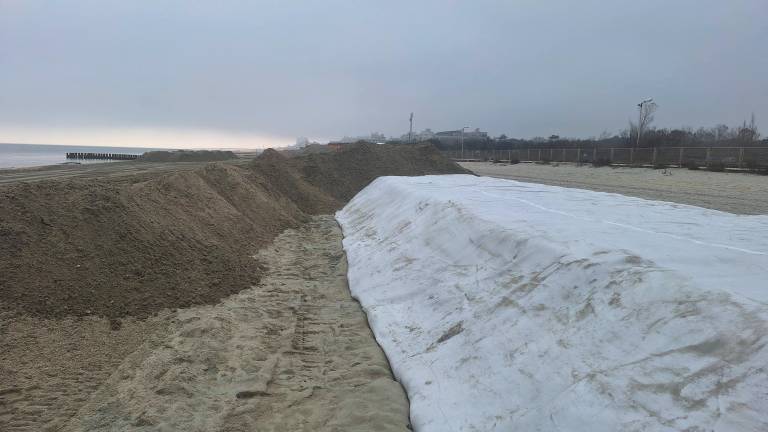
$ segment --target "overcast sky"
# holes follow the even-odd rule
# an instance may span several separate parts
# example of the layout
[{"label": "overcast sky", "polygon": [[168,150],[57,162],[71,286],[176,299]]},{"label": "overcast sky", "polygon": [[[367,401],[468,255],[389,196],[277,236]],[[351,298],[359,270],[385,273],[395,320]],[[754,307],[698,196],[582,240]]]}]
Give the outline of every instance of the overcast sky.
[{"label": "overcast sky", "polygon": [[587,137],[620,130],[636,115],[636,103],[648,96],[658,101],[657,126],[709,126],[719,123],[735,125],[754,112],[763,131],[768,131],[768,0],[758,0],[344,1],[214,1],[0,0],[0,142],[31,142],[129,145],[254,147],[293,142],[296,136],[324,139],[380,131],[388,135],[407,133],[409,112],[415,112],[415,129],[449,130],[468,126],[519,137],[558,135]]}]

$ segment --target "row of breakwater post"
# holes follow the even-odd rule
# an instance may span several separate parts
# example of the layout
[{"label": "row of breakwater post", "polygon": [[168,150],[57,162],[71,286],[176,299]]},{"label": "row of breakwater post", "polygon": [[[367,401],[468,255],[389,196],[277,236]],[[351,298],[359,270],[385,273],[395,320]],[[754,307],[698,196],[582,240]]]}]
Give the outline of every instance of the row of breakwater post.
[{"label": "row of breakwater post", "polygon": [[138,159],[140,155],[134,154],[103,153],[96,153],[66,152],[66,159],[94,160],[133,160]]}]

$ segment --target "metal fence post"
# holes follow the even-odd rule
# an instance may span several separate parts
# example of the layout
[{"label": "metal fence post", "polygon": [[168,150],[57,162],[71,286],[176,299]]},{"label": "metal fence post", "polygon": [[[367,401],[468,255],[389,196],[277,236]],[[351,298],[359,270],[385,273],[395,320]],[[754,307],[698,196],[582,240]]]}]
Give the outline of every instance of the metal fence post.
[{"label": "metal fence post", "polygon": [[743,146],[739,148],[738,162],[738,166],[739,168],[743,168],[744,150]]},{"label": "metal fence post", "polygon": [[[598,156],[603,155],[610,158],[605,160],[611,164],[618,163],[626,164],[627,160],[623,156],[624,151],[629,151],[629,164],[643,166],[647,165],[642,156],[642,151],[646,150],[650,152],[648,161],[655,166],[659,164],[669,164],[674,166],[674,159],[673,152],[677,149],[677,166],[683,167],[686,163],[686,147],[679,146],[662,147],[660,152],[658,147],[652,147],[637,149],[633,147],[609,147],[606,151],[595,144],[592,148],[591,156],[585,148],[582,155],[582,147],[570,148],[563,147],[559,148],[550,147],[547,155],[547,148],[535,147],[524,147],[513,149],[507,149],[507,160],[511,162],[513,157],[519,161],[534,162],[541,162],[545,160],[552,162],[574,162],[580,164],[588,162],[587,156],[590,156],[593,162],[598,160]],[[696,150],[697,155],[703,148],[706,152],[706,166],[710,165],[718,154],[713,154],[713,150],[720,150],[720,162],[729,164],[729,166],[744,169],[748,163],[754,160],[753,152],[748,155],[745,147],[705,147],[690,147]],[[467,153],[463,153],[459,150],[444,150],[440,153],[458,160],[471,159],[492,160],[503,160],[504,154],[504,149],[471,150]],[[765,156],[762,149],[768,151],[768,147],[753,148],[749,151],[761,150],[761,152],[754,154],[759,156],[760,164]],[[569,151],[576,151],[576,156],[574,161],[569,160]],[[635,150],[641,150],[641,155],[637,156]],[[747,160],[748,156],[753,159]],[[620,151],[617,155],[616,149]],[[531,151],[536,149],[537,153]],[[117,157],[122,155],[112,155]]]}]

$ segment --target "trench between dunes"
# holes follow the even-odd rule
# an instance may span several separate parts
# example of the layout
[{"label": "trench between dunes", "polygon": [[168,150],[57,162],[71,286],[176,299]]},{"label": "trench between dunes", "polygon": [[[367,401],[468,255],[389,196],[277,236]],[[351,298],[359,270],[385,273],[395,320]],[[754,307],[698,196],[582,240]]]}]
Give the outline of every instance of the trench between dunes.
[{"label": "trench between dunes", "polygon": [[[287,158],[269,149],[252,162],[222,162],[163,174],[97,179],[54,179],[29,183],[10,183],[0,186],[0,423],[12,431],[77,429],[83,421],[109,429],[109,421],[119,421],[123,430],[148,430],[167,425],[172,413],[161,409],[189,396],[184,379],[190,371],[200,372],[206,379],[230,384],[218,386],[234,393],[216,396],[209,408],[216,412],[222,399],[236,406],[271,406],[271,414],[257,418],[239,411],[231,413],[221,430],[233,430],[255,422],[278,425],[282,407],[302,401],[324,415],[337,410],[334,418],[310,416],[320,429],[379,420],[361,418],[355,404],[391,402],[390,411],[381,411],[381,420],[391,414],[407,420],[407,401],[398,385],[396,391],[388,367],[355,301],[348,307],[359,310],[334,324],[327,311],[307,328],[290,324],[294,318],[304,324],[307,312],[292,303],[304,285],[323,293],[323,283],[312,283],[328,252],[319,251],[321,259],[295,275],[298,285],[283,293],[282,303],[273,301],[283,285],[270,283],[285,273],[279,266],[281,253],[313,253],[313,237],[304,228],[338,209],[375,178],[385,175],[416,175],[466,172],[428,146],[390,146],[359,144],[342,151]],[[162,351],[178,342],[179,352],[194,346],[178,340],[179,326],[197,326],[178,318],[198,314],[206,325],[199,338],[183,337],[192,343],[216,340],[221,327],[241,328],[236,319],[222,325],[216,314],[231,318],[232,299],[245,298],[268,315],[252,332],[232,340],[227,349],[242,357],[235,359],[201,357],[199,363],[187,364],[185,355],[165,358]],[[164,383],[146,374],[150,359],[175,369],[178,361],[185,365],[174,380],[179,386],[151,387]],[[127,374],[140,378],[158,411],[154,416],[142,412],[133,395],[142,394],[121,378]],[[290,348],[309,340],[324,353],[360,350],[367,354],[362,362],[353,355],[328,358]],[[364,327],[337,346],[327,343],[329,331],[349,332],[347,318]],[[290,365],[299,358],[318,362],[316,370],[303,375]],[[120,418],[93,420],[93,408],[102,413],[124,403],[114,414]],[[280,248],[280,235],[292,232],[293,252]],[[368,393],[359,390],[353,399],[335,397],[376,381]],[[340,371],[332,391],[324,374],[317,371]],[[236,385],[242,377],[268,380],[258,385]],[[336,295],[350,296],[342,273],[343,285],[333,284]],[[405,428],[407,423],[380,420],[395,428]],[[268,385],[276,383],[282,392],[273,397]],[[283,352],[270,358],[272,344]],[[107,408],[99,404],[102,397],[111,398]],[[266,379],[258,374],[261,369],[272,370]],[[196,431],[194,422],[182,428]],[[189,412],[196,412],[197,405],[189,404]],[[264,366],[265,357],[276,364]]]}]

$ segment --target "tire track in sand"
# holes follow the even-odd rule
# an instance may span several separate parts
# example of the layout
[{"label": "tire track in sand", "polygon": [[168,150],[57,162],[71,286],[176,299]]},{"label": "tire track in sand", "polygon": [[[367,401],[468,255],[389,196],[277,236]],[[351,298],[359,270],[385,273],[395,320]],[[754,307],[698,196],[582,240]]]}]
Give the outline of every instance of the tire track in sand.
[{"label": "tire track in sand", "polygon": [[228,298],[216,305],[197,307],[178,311],[169,332],[163,332],[129,357],[63,430],[123,431],[138,430],[229,431],[322,431],[355,430],[408,431],[408,403],[403,389],[393,378],[384,354],[376,343],[359,304],[351,298],[346,281],[346,259],[341,246],[341,231],[332,216],[324,214],[298,229],[286,231],[259,256],[270,266],[260,285]]}]

